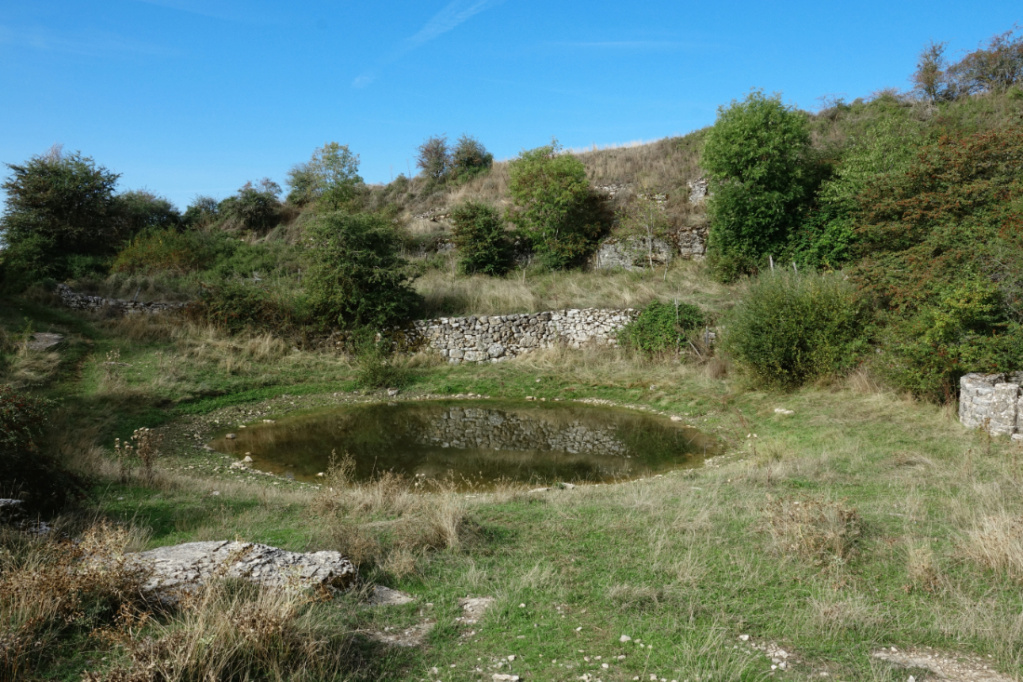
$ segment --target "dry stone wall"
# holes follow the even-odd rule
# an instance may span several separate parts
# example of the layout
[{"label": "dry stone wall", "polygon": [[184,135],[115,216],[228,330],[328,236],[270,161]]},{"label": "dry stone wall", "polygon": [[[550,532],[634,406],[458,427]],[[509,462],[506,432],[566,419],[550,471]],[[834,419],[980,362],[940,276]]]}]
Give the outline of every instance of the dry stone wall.
[{"label": "dry stone wall", "polygon": [[610,346],[616,345],[616,332],[639,314],[635,309],[591,309],[550,310],[542,313],[442,318],[414,322],[411,331],[413,344],[436,350],[450,362],[454,364],[465,362],[496,362],[535,349],[563,345],[576,349],[588,344]]},{"label": "dry stone wall", "polygon": [[960,384],[959,417],[962,424],[969,428],[983,428],[993,435],[1007,435],[1016,441],[1023,441],[1023,395],[1020,390],[1023,385],[1023,373],[1011,374],[984,374],[972,373],[961,377]]},{"label": "dry stone wall", "polygon": [[186,303],[151,302],[141,302],[132,300],[111,298],[96,296],[74,292],[66,284],[57,284],[57,293],[64,305],[69,308],[81,310],[113,310],[123,314],[156,313],[179,310],[186,306]]}]

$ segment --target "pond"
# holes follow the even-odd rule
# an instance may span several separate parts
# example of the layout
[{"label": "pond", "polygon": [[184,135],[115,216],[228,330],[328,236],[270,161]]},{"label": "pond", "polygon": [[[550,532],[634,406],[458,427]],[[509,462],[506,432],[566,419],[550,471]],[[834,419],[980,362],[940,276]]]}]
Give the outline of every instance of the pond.
[{"label": "pond", "polygon": [[715,440],[697,431],[660,416],[625,409],[566,403],[442,400],[349,406],[294,415],[269,423],[252,424],[235,432],[236,438],[219,437],[210,444],[216,450],[241,458],[249,454],[256,469],[314,482],[318,473],[327,471],[332,453],[354,459],[354,479],[366,481],[389,471],[405,476],[450,481],[461,489],[484,488],[501,480],[534,484],[608,482],[639,478],[679,468],[699,466],[707,455],[716,453]]}]

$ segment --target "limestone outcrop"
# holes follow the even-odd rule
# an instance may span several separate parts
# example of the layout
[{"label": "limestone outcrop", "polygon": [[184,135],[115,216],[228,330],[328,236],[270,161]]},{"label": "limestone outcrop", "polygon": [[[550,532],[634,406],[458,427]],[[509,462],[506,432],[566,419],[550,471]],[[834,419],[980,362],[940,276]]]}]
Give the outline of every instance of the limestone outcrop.
[{"label": "limestone outcrop", "polygon": [[160,548],[132,555],[140,567],[151,572],[144,589],[161,597],[172,599],[181,592],[188,593],[214,578],[234,578],[243,579],[269,587],[305,589],[323,586],[338,589],[347,589],[357,580],[357,570],[351,562],[336,551],[322,551],[311,553],[295,553],[262,544],[233,541],[209,541],[188,543]]}]

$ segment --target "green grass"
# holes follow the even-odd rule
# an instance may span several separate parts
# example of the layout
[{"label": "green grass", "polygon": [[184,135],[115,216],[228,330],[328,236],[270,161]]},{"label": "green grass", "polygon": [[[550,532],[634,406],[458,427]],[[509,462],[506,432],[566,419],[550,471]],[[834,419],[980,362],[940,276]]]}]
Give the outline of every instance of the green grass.
[{"label": "green grass", "polygon": [[[498,672],[550,680],[604,679],[766,680],[772,662],[738,637],[777,644],[798,658],[786,678],[903,680],[909,675],[869,656],[882,646],[923,647],[988,656],[991,666],[1012,675],[1023,674],[1023,595],[1015,578],[976,553],[976,542],[997,553],[991,539],[973,539],[984,518],[1019,518],[1023,512],[1023,451],[964,431],[949,411],[874,389],[862,372],[845,383],[781,394],[750,389],[737,377],[718,378],[707,368],[638,357],[622,351],[548,351],[493,365],[453,366],[411,362],[415,381],[401,397],[477,393],[507,399],[599,399],[679,416],[725,443],[729,453],[704,468],[637,482],[534,493],[513,489],[461,500],[463,521],[458,548],[426,549],[419,525],[432,503],[404,510],[392,505],[324,511],[312,486],[231,471],[227,459],[201,450],[202,439],[216,428],[327,404],[376,399],[381,393],[354,393],[352,365],[333,355],[281,349],[263,352],[257,339],[225,339],[199,331],[135,342],[113,323],[54,320],[81,335],[76,371],[57,374],[42,391],[64,397],[74,451],[91,450],[94,485],[82,513],[138,526],[151,547],[192,540],[242,538],[300,551],[352,547],[346,527],[379,544],[363,567],[363,577],[415,594],[415,604],[371,610],[345,595],[308,613],[308,618],[344,629],[379,660],[352,673],[352,679],[483,680]],[[794,552],[828,527],[785,525],[771,509],[796,501],[855,509],[863,533],[845,558]],[[164,450],[154,483],[120,482],[110,459],[112,440],[138,426],[163,424]],[[422,646],[408,649],[374,645],[358,632],[410,627],[424,620],[437,624]],[[93,639],[64,642],[69,658],[58,674],[66,680],[106,650]],[[491,595],[497,602],[477,625],[458,625],[458,598]],[[113,348],[129,366],[110,376],[102,363]],[[396,570],[401,542],[409,542],[412,569]],[[447,494],[433,498],[438,506],[456,499]],[[792,409],[791,417],[774,413],[776,406]]]}]

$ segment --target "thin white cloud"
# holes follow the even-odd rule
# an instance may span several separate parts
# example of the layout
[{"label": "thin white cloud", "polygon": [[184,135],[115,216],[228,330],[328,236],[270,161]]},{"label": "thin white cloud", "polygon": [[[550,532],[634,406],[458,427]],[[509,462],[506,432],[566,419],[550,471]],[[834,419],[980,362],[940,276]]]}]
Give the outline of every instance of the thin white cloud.
[{"label": "thin white cloud", "polygon": [[223,3],[194,0],[133,0],[139,3],[156,6],[177,11],[220,20],[235,22],[246,20],[252,20],[252,15],[236,11],[231,11],[225,7]]},{"label": "thin white cloud", "polygon": [[0,45],[8,45],[42,51],[61,52],[84,56],[95,56],[116,53],[156,56],[172,56],[180,54],[176,51],[165,47],[124,38],[115,34],[96,32],[89,32],[78,35],[62,34],[39,28],[12,27],[0,25]]},{"label": "thin white cloud", "polygon": [[640,50],[662,50],[660,51],[695,49],[702,49],[697,45],[683,42],[673,41],[639,40],[633,41],[564,41],[544,43],[548,46],[560,48],[575,49]]},{"label": "thin white cloud", "polygon": [[[436,14],[415,34],[406,40],[391,54],[382,61],[381,66],[394,63],[410,52],[454,29],[474,16],[505,1],[503,0],[452,0]],[[356,88],[364,88],[375,80],[378,69],[373,69],[362,74],[353,81],[352,86]]]}]

